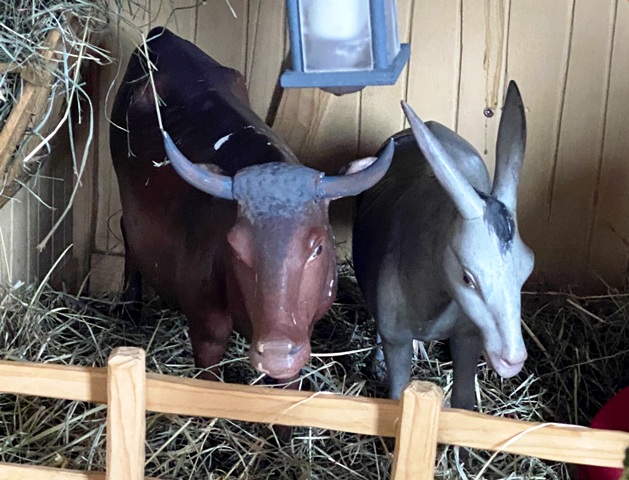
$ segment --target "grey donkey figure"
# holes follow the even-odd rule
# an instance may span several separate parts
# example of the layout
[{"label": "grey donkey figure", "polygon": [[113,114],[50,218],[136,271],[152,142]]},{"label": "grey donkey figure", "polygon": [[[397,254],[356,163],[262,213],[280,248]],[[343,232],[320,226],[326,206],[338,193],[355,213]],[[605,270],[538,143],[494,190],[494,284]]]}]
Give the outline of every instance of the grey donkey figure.
[{"label": "grey donkey figure", "polygon": [[513,81],[509,84],[499,128],[496,151],[496,172],[492,186],[485,164],[476,150],[460,136],[437,122],[424,123],[406,103],[401,103],[412,128],[394,135],[395,153],[392,165],[383,179],[360,197],[353,235],[353,257],[357,279],[370,311],[376,319],[389,378],[391,398],[398,399],[410,378],[413,340],[449,340],[453,362],[454,376],[451,404],[453,408],[474,409],[475,400],[475,373],[481,351],[489,364],[501,377],[508,378],[520,373],[527,356],[521,329],[521,288],[533,269],[534,255],[520,238],[516,220],[517,185],[525,148],[526,131],[524,107],[517,85]]}]

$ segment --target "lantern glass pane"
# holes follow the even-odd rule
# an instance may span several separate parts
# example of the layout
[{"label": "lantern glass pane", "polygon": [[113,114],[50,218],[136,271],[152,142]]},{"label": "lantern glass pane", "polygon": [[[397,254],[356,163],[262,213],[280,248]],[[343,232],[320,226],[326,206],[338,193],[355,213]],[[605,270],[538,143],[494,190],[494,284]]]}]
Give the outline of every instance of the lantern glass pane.
[{"label": "lantern glass pane", "polygon": [[369,0],[299,0],[299,5],[304,63],[304,71],[309,72],[342,71],[364,70],[373,69],[373,63]]},{"label": "lantern glass pane", "polygon": [[387,62],[390,64],[400,51],[400,44],[398,32],[396,0],[385,0],[385,6],[384,4],[387,34]]}]

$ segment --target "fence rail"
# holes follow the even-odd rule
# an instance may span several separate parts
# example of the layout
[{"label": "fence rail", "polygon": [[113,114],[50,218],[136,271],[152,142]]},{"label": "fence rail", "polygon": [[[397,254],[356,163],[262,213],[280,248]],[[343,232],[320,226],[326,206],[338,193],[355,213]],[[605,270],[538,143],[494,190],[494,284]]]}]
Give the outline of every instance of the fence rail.
[{"label": "fence rail", "polygon": [[629,445],[629,433],[558,424],[544,424],[493,417],[489,415],[441,407],[442,391],[428,382],[413,382],[406,390],[401,401],[346,396],[337,394],[289,391],[241,385],[224,384],[149,373],[145,373],[144,352],[140,349],[123,347],[113,351],[107,368],[83,367],[0,361],[0,392],[108,404],[107,437],[107,473],[84,472],[0,463],[0,477],[12,480],[87,480],[120,479],[139,480],[144,478],[144,412],[148,411],[294,426],[305,426],[396,438],[395,458],[392,477],[397,480],[408,478],[432,479],[434,474],[434,454],[437,443],[533,456],[549,460],[621,468],[625,450]]}]

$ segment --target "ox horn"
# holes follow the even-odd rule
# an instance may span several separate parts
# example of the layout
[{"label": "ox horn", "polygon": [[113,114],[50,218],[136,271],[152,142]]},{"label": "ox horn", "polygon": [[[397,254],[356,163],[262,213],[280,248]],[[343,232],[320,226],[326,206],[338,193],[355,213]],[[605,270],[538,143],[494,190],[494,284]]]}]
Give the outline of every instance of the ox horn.
[{"label": "ox horn", "polygon": [[365,169],[353,174],[324,177],[319,181],[317,194],[321,198],[332,199],[355,195],[359,194],[375,185],[386,173],[391,164],[394,152],[394,142],[392,138],[375,161]]},{"label": "ox horn", "polygon": [[176,146],[166,131],[163,131],[164,145],[167,156],[177,173],[189,184],[202,191],[223,199],[233,200],[232,186],[233,182],[231,177],[210,172],[196,165],[188,160]]}]

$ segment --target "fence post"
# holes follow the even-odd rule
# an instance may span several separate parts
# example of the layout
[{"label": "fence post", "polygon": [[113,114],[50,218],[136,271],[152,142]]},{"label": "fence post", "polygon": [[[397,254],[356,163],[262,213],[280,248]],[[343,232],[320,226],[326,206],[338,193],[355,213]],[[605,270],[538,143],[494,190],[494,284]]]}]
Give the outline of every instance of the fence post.
[{"label": "fence post", "polygon": [[108,394],[106,480],[144,480],[145,446],[145,418],[146,396],[145,353],[141,348],[127,347],[121,347],[113,350],[108,360],[107,388]]},{"label": "fence post", "polygon": [[413,381],[404,391],[400,403],[401,413],[397,427],[395,453],[392,474],[392,480],[433,480],[434,476],[439,420],[443,399],[443,391],[435,384],[428,382]]}]

